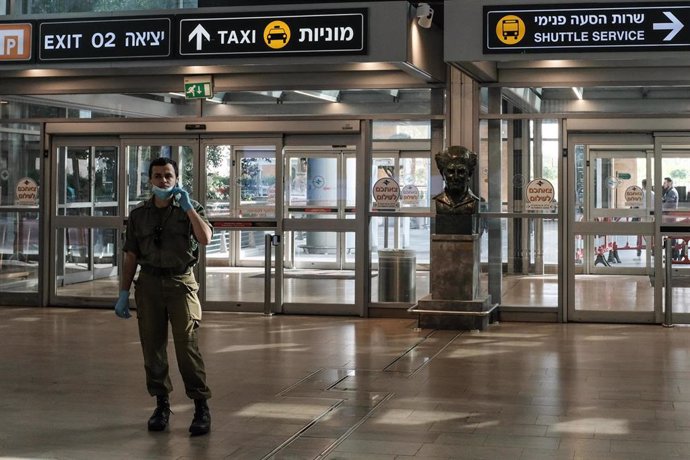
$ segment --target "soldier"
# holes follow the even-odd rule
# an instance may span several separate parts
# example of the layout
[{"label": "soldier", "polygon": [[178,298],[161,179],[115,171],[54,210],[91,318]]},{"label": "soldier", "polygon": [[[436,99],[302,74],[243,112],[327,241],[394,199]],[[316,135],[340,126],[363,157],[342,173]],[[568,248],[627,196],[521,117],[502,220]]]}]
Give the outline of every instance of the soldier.
[{"label": "soldier", "polygon": [[162,157],[151,161],[149,168],[149,178],[154,195],[131,211],[127,225],[124,260],[120,294],[115,309],[116,316],[129,319],[129,290],[138,265],[142,266],[135,284],[135,295],[139,332],[143,352],[148,393],[157,398],[157,407],[148,421],[148,431],[164,431],[168,425],[170,412],[169,394],[172,390],[167,355],[168,321],[171,325],[179,370],[183,379],[187,396],[195,401],[195,414],[189,430],[192,436],[203,435],[210,431],[211,420],[207,400],[211,395],[206,379],[204,362],[198,347],[198,329],[201,319],[201,306],[197,295],[198,285],[191,269],[198,259],[198,247],[209,243],[212,236],[212,229],[200,204],[191,200],[188,193],[177,185],[179,171],[176,161]]}]

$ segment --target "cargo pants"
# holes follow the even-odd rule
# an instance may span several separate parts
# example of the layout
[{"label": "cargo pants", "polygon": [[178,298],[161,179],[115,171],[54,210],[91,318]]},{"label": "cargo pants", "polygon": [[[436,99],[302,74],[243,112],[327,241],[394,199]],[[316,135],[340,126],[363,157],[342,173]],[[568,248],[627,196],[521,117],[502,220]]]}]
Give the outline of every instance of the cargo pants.
[{"label": "cargo pants", "polygon": [[206,383],[205,365],[198,347],[198,329],[201,318],[201,306],[197,296],[198,285],[191,271],[185,274],[176,276],[157,276],[141,272],[135,283],[135,295],[139,332],[143,353],[147,388],[150,396],[168,395],[173,389],[170,377],[167,351],[168,335],[168,321],[171,326],[178,365],[185,387],[186,395],[192,399],[207,399],[211,397],[211,392]]}]

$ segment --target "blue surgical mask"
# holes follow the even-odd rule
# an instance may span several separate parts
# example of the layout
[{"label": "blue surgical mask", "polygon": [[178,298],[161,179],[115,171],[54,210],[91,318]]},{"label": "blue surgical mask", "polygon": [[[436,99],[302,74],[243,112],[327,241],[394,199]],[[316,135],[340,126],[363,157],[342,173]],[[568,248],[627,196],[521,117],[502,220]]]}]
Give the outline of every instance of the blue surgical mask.
[{"label": "blue surgical mask", "polygon": [[152,185],[152,192],[160,199],[164,200],[170,198],[172,195],[172,191],[174,187],[172,186],[168,188],[161,188],[154,185],[153,187]]}]

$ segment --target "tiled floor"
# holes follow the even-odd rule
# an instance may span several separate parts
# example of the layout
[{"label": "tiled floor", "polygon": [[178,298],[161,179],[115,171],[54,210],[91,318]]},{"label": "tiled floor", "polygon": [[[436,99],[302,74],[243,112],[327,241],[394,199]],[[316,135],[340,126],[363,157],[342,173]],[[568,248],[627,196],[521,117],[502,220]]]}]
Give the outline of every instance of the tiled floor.
[{"label": "tiled floor", "polygon": [[690,328],[628,325],[503,323],[481,333],[417,330],[412,320],[248,315],[207,313],[202,328],[202,346],[214,395],[210,402],[214,429],[207,437],[189,438],[187,430],[193,412],[173,363],[173,412],[170,431],[150,434],[145,427],[154,402],[146,393],[136,320],[118,320],[110,310],[4,308],[0,310],[0,394],[0,459],[384,459],[641,459],[690,458]]}]

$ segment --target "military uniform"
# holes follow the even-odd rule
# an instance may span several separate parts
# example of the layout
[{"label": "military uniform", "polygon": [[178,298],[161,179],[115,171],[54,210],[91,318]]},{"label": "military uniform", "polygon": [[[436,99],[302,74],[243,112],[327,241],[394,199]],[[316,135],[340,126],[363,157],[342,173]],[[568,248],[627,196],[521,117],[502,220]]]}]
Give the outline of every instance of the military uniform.
[{"label": "military uniform", "polygon": [[[191,268],[197,261],[198,243],[194,237],[190,220],[175,199],[167,208],[157,208],[152,197],[131,211],[128,222],[124,250],[136,254],[140,270],[138,278],[135,282],[135,297],[139,330],[143,352],[148,392],[153,396],[166,395],[172,391],[167,355],[168,321],[171,325],[178,364],[187,396],[192,399],[209,399],[212,393],[206,384],[205,366],[198,347],[197,330],[203,314],[197,294],[198,286]],[[191,201],[194,208],[201,218],[208,224],[203,208],[197,201]]]}]

